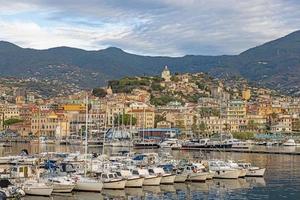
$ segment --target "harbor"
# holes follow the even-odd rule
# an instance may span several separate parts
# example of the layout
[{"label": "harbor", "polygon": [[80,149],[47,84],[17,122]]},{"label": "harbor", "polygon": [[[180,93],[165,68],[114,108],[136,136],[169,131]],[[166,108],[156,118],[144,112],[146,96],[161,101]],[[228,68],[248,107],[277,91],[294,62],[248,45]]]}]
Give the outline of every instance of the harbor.
[{"label": "harbor", "polygon": [[[268,199],[278,194],[278,188],[282,188],[287,191],[291,191],[290,200],[297,195],[297,187],[300,185],[299,180],[300,174],[295,166],[300,166],[300,157],[296,156],[291,157],[286,155],[253,154],[221,151],[217,152],[214,151],[210,152],[168,150],[167,152],[176,159],[184,159],[196,161],[200,159],[225,160],[231,160],[249,162],[256,166],[265,167],[266,171],[264,177],[249,177],[233,179],[215,179],[198,182],[193,182],[187,181],[183,183],[176,183],[169,185],[160,184],[156,186],[144,186],[137,188],[127,188],[115,190],[109,189],[104,189],[100,192],[82,192],[74,191],[70,193],[55,193],[51,194],[51,199],[76,199],[84,197],[88,199],[114,198],[125,199],[131,198],[158,199],[162,198],[185,199],[214,198],[225,198],[232,199],[244,197]],[[41,146],[24,144],[17,146],[1,148],[0,153],[6,156],[15,154],[23,149],[27,148],[30,153],[36,155],[38,148],[42,152],[48,152],[50,156],[54,152],[67,152],[72,153],[80,152],[84,153],[84,146],[48,145]],[[116,156],[119,152],[131,150],[126,148],[107,147],[104,152],[111,157]],[[158,149],[137,149],[136,154],[160,153],[166,150]],[[102,153],[102,148],[100,146],[87,148],[89,153]],[[25,195],[24,199],[49,199],[49,197]],[[270,190],[267,194],[263,191]],[[254,190],[256,195],[251,194]],[[285,183],[284,186],[279,183]],[[285,161],[289,158],[289,162]]]}]

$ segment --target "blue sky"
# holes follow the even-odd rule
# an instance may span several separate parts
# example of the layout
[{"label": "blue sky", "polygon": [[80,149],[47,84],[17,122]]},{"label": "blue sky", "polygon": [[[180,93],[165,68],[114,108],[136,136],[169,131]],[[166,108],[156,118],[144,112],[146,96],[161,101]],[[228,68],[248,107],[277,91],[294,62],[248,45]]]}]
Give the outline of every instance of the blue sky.
[{"label": "blue sky", "polygon": [[92,50],[102,49],[111,46],[115,46],[129,52],[146,55],[159,55],[180,56],[188,54],[203,55],[237,54],[249,48],[283,36],[300,28],[300,0],[253,0],[249,1],[239,0],[147,0],[39,0],[15,1],[0,0],[0,40],[8,41],[24,47],[43,49],[59,46],[68,46]]}]

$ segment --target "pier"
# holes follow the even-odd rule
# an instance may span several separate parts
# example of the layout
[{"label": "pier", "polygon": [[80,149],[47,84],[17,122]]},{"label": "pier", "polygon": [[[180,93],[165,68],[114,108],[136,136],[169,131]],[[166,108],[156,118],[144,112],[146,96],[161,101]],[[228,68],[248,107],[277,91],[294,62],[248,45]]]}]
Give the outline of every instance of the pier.
[{"label": "pier", "polygon": [[260,150],[244,149],[240,149],[226,148],[222,149],[216,148],[181,148],[179,149],[171,149],[174,150],[180,150],[197,151],[209,152],[213,151],[220,152],[227,152],[244,153],[261,154],[273,154],[290,155],[300,155],[300,152],[292,152],[273,150],[269,151],[265,150]]}]

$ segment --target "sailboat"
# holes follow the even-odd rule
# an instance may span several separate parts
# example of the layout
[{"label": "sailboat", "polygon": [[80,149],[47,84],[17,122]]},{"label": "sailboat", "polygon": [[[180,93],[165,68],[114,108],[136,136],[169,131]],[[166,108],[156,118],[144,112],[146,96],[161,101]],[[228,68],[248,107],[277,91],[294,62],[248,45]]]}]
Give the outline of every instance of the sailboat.
[{"label": "sailboat", "polygon": [[88,95],[86,95],[86,114],[85,139],[85,148],[84,171],[84,176],[80,175],[75,176],[74,179],[76,184],[74,190],[85,191],[96,191],[100,192],[102,190],[103,184],[100,180],[97,180],[86,176],[87,172],[87,156],[88,150],[87,152],[88,144],[88,115],[89,111],[88,106]]}]

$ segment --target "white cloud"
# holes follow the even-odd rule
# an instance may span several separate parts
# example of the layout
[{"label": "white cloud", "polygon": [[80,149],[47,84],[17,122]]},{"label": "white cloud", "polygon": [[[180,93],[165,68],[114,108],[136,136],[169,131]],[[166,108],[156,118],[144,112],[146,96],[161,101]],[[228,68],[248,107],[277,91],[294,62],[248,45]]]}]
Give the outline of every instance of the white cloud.
[{"label": "white cloud", "polygon": [[[130,0],[126,1],[118,0],[105,1],[101,0],[79,1],[58,1],[54,0],[48,1],[16,1],[9,3],[0,0],[0,11],[7,10],[7,14],[0,16],[0,23],[1,29],[0,38],[6,40],[20,44],[25,47],[44,48],[56,46],[70,46],[88,49],[97,49],[109,46],[117,46],[131,52],[144,54],[157,55],[212,54],[235,54],[254,46],[285,35],[300,28],[300,6],[297,1],[283,0],[254,0],[248,1],[226,0],[213,0],[209,1],[199,0],[155,0],[151,1],[143,0]],[[28,12],[37,12],[38,19],[27,17],[23,19],[19,16],[25,13],[29,16]]]}]

